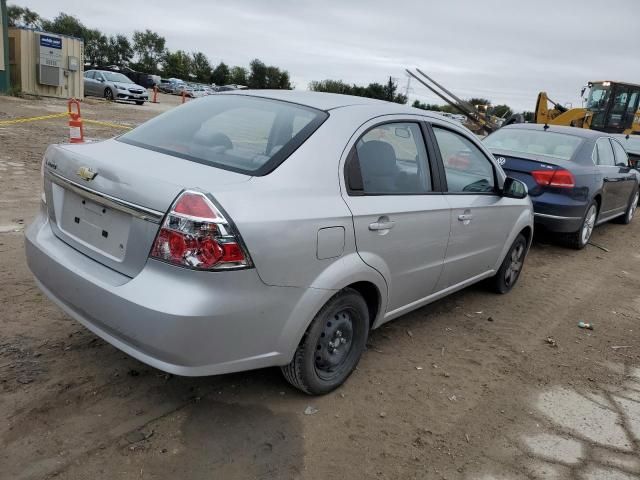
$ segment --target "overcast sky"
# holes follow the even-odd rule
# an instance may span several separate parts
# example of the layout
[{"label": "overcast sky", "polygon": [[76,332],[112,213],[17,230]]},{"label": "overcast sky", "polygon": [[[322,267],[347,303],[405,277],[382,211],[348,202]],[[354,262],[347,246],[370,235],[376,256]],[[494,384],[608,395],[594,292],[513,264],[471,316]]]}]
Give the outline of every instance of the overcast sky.
[{"label": "overcast sky", "polygon": [[[253,57],[288,70],[297,89],[306,89],[309,81],[329,78],[364,84],[374,81],[384,82],[389,75],[395,77],[404,92],[407,81],[404,68],[419,67],[460,97],[480,96],[491,99],[494,104],[507,103],[517,110],[533,110],[537,92],[545,89],[553,100],[580,106],[579,91],[589,80],[612,79],[640,83],[640,62],[635,51],[640,20],[640,0],[451,0],[447,1],[321,0],[241,0],[209,1],[205,0],[136,2],[125,0],[94,1],[60,0],[8,0],[9,4],[25,5],[50,19],[62,11],[76,16],[86,25],[109,34],[122,33],[129,35],[135,30],[152,29],[165,37],[170,50],[203,51],[214,64],[222,60],[231,65],[247,65]],[[411,99],[442,102],[413,80],[409,93]]]}]

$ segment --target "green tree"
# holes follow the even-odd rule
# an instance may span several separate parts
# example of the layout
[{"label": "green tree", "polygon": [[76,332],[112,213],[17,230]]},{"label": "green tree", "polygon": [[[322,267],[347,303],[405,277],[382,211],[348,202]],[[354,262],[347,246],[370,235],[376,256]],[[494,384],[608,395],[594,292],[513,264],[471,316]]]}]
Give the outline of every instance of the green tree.
[{"label": "green tree", "polygon": [[87,41],[91,34],[87,35],[88,29],[77,17],[61,12],[52,20],[42,20],[42,29],[49,32],[81,38],[85,41],[85,47]]},{"label": "green tree", "polygon": [[224,62],[220,62],[213,70],[211,76],[211,82],[219,86],[225,85],[229,83],[230,71],[228,66]]},{"label": "green tree", "polygon": [[267,66],[263,62],[258,59],[254,59],[250,64],[250,72],[248,80],[248,86],[253,89],[262,89],[267,88]]},{"label": "green tree", "polygon": [[470,104],[477,108],[479,106],[490,106],[492,102],[488,99],[479,97],[474,97],[467,100],[466,101]]},{"label": "green tree", "polygon": [[423,103],[418,100],[415,100],[412,105],[414,108],[418,108],[423,110],[436,111],[436,112],[441,111],[442,108],[443,107],[437,104],[433,104]]},{"label": "green tree", "polygon": [[108,55],[109,45],[107,37],[98,30],[96,29],[86,29],[83,36],[84,40],[85,59],[89,61],[90,64],[98,66],[106,64],[108,61]]},{"label": "green tree", "polygon": [[320,81],[311,81],[308,87],[310,91],[314,91],[331,93],[342,94],[352,94],[352,87],[348,84],[340,80],[335,80],[328,79]]},{"label": "green tree", "polygon": [[503,105],[498,105],[492,108],[490,114],[502,118],[506,118],[510,117],[513,113],[512,109],[507,105],[505,104],[501,104]]},{"label": "green tree", "polygon": [[107,49],[107,61],[109,64],[122,65],[127,65],[131,60],[133,56],[133,49],[127,37],[123,35],[119,34],[118,35],[109,37]]},{"label": "green tree", "polygon": [[37,28],[41,28],[42,24],[42,19],[37,13],[25,7],[21,7],[14,5],[9,5],[7,8],[8,25],[14,27]]},{"label": "green tree", "polygon": [[332,80],[312,81],[309,85],[309,90],[324,92],[345,94],[390,101],[402,104],[406,103],[407,99],[405,95],[397,93],[397,83],[390,77],[388,82],[384,85],[379,83],[371,83],[367,86],[360,86],[355,84],[349,85],[340,80]]},{"label": "green tree", "polygon": [[249,74],[246,68],[238,66],[234,66],[230,71],[229,82],[230,84],[245,85],[245,87],[248,83],[248,78]]},{"label": "green tree", "polygon": [[180,49],[174,52],[166,52],[162,60],[163,74],[164,76],[188,79],[191,72],[192,62],[190,55]]},{"label": "green tree", "polygon": [[164,37],[153,31],[147,29],[143,32],[139,31],[135,31],[133,35],[133,49],[137,58],[137,68],[148,73],[156,73],[158,70],[158,65],[162,60],[165,55],[165,45],[166,41]]},{"label": "green tree", "polygon": [[534,122],[534,112],[530,111],[526,111],[522,112],[525,122]]},{"label": "green tree", "polygon": [[197,81],[204,83],[209,83],[212,73],[211,65],[206,55],[201,52],[193,52],[191,60],[191,72],[195,77]]}]

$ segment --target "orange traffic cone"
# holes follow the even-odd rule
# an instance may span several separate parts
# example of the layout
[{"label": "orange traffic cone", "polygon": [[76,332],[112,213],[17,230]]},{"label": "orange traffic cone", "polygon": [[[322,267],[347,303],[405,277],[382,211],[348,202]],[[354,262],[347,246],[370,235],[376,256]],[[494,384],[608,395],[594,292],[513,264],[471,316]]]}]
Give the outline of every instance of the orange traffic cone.
[{"label": "orange traffic cone", "polygon": [[[68,101],[69,127],[69,134],[71,143],[80,143],[84,142],[83,122],[82,121],[80,111],[80,104],[78,100],[73,98]],[[75,105],[76,109],[76,112],[72,112],[72,105]]]}]

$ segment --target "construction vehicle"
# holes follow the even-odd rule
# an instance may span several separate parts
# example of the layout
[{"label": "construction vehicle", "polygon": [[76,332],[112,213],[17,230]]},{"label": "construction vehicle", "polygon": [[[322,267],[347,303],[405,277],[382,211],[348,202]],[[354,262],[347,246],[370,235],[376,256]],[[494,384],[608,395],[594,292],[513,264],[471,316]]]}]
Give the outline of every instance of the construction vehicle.
[{"label": "construction vehicle", "polygon": [[640,112],[639,108],[640,92],[640,85],[621,82],[605,81],[593,81],[583,88],[581,95],[584,99],[585,90],[589,90],[585,106],[581,108],[569,108],[549,99],[546,92],[540,92],[537,99],[534,117],[534,123],[553,125],[561,125],[592,129],[610,133],[616,133],[628,135],[640,134]]},{"label": "construction vehicle", "polygon": [[469,120],[467,126],[474,132],[482,135],[491,133],[500,128],[502,119],[489,115],[489,106],[483,105],[479,106],[475,106],[461,99],[416,67],[415,72],[408,69],[405,70],[409,76],[416,80],[455,109]]}]

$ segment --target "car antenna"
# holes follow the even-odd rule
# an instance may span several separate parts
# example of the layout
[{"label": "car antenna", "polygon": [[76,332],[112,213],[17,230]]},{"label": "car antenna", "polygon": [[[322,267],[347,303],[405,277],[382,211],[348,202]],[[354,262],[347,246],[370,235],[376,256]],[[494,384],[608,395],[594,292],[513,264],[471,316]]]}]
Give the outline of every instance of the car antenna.
[{"label": "car antenna", "polygon": [[625,137],[626,141],[627,140],[630,138],[630,134],[627,134]]},{"label": "car antenna", "polygon": [[549,126],[546,122],[543,128],[545,132],[547,130],[549,129]]}]

